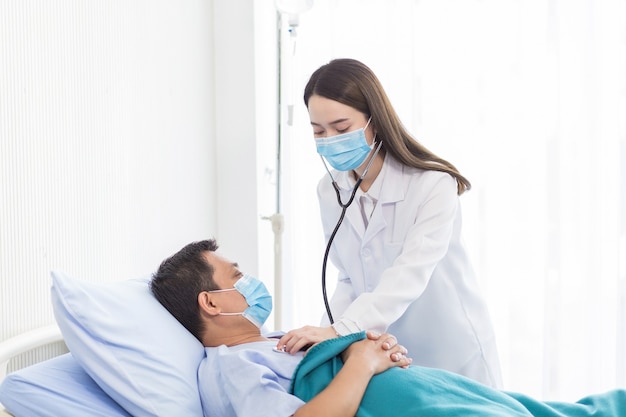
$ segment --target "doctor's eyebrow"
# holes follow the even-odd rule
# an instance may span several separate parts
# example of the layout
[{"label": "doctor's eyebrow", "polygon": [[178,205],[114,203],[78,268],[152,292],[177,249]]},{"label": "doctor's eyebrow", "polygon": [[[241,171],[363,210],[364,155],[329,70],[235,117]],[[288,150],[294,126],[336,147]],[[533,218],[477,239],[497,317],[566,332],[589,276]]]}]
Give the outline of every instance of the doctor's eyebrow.
[{"label": "doctor's eyebrow", "polygon": [[[347,122],[351,120],[348,118],[340,118],[342,119],[338,119],[329,123],[329,125],[335,125],[343,122]],[[312,121],[309,123],[313,126],[316,126],[321,127],[321,124]]]}]

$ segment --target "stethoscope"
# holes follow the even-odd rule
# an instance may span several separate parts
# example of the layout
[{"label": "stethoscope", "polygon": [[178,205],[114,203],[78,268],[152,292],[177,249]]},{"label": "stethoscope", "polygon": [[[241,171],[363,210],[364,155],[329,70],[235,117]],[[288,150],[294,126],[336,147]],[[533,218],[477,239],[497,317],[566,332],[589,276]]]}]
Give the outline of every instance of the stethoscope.
[{"label": "stethoscope", "polygon": [[326,288],[326,275],[327,263],[331,246],[337,232],[343,221],[347,209],[352,203],[359,187],[382,146],[382,141],[380,141],[363,172],[357,180],[351,193],[349,200],[345,203],[342,201],[339,187],[321,154],[320,157],[331,179],[332,184],[335,190],[338,203],[342,210],[340,217],[328,241],[324,255],[322,267],[322,290],[324,303],[331,326],[334,322],[329,303]]}]

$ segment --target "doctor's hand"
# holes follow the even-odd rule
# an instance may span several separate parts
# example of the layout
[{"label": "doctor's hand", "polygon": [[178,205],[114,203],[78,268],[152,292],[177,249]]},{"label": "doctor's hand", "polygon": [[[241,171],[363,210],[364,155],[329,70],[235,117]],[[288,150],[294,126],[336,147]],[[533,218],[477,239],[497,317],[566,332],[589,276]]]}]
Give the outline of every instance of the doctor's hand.
[{"label": "doctor's hand", "polygon": [[304,327],[287,332],[278,342],[277,349],[282,350],[289,353],[294,354],[303,349],[328,339],[334,338],[337,336],[335,330],[331,327],[326,327],[304,326]]}]

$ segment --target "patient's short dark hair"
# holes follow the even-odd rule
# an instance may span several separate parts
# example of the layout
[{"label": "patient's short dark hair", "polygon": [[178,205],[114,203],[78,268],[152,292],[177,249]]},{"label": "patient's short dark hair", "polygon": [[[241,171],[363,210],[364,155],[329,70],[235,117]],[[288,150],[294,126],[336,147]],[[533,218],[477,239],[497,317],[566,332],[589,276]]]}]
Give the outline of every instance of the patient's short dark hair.
[{"label": "patient's short dark hair", "polygon": [[214,252],[219,248],[214,238],[188,244],[179,251],[162,262],[157,271],[153,276],[150,285],[150,289],[158,301],[189,331],[200,341],[204,329],[201,321],[197,297],[200,292],[219,289],[213,280],[213,268],[202,254],[208,251]]}]

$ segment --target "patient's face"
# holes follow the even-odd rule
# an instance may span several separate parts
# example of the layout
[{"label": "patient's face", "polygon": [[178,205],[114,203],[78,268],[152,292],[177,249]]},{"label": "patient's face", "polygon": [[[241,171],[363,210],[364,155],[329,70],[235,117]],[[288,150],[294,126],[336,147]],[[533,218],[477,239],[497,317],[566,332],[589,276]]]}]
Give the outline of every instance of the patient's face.
[{"label": "patient's face", "polygon": [[[229,289],[234,288],[234,283],[244,275],[238,268],[238,264],[227,259],[214,252],[205,252],[204,255],[208,262],[214,269],[213,279],[216,285],[221,289]],[[219,298],[221,307],[225,313],[232,312],[243,312],[248,306],[248,305],[243,295],[237,291],[227,291],[229,292],[215,293]]]}]

